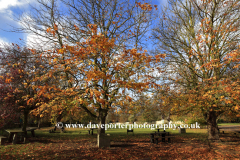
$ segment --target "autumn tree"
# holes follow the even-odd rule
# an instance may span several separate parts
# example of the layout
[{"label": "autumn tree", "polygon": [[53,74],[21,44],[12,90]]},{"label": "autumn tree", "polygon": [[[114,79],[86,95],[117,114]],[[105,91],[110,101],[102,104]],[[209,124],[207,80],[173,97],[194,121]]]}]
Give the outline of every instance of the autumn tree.
[{"label": "autumn tree", "polygon": [[[137,49],[131,49],[123,48],[119,50],[117,45],[115,45],[115,39],[106,38],[103,34],[97,32],[98,30],[97,25],[93,24],[89,24],[88,26],[91,30],[92,36],[83,42],[72,45],[66,45],[61,49],[57,49],[55,54],[49,58],[53,59],[53,69],[48,72],[44,77],[53,77],[56,72],[61,71],[67,72],[71,75],[68,82],[72,84],[72,86],[67,88],[60,88],[57,86],[53,85],[50,90],[57,91],[48,95],[57,100],[60,97],[65,97],[68,99],[66,100],[75,99],[69,103],[85,110],[89,114],[97,119],[99,124],[99,129],[98,133],[105,133],[105,128],[101,128],[101,125],[105,125],[105,122],[108,110],[114,107],[114,103],[118,102],[120,104],[126,101],[131,102],[132,98],[127,93],[131,90],[136,90],[140,92],[147,88],[151,88],[157,85],[151,78],[149,74],[150,68],[157,64],[164,55],[158,54],[160,55],[152,56],[148,55],[146,51],[137,51]],[[62,63],[61,55],[66,53],[70,55],[68,59],[65,59],[65,63]],[[77,69],[73,69],[67,64],[74,64]],[[43,88],[42,92],[47,92]],[[131,108],[135,106],[127,106]]]},{"label": "autumn tree", "polygon": [[132,121],[148,122],[157,121],[160,116],[160,108],[159,108],[157,103],[154,103],[157,101],[154,101],[152,95],[148,95],[148,94],[141,92],[143,93],[138,94],[138,96],[133,98],[135,99],[133,103],[134,106],[136,106],[129,111],[129,113],[133,116],[130,118],[134,119]]},{"label": "autumn tree", "polygon": [[[30,111],[39,107],[42,103],[47,101],[47,98],[37,94],[39,86],[44,84],[44,87],[47,87],[47,83],[43,81],[36,81],[35,78],[41,76],[43,73],[44,64],[42,62],[40,58],[32,54],[33,51],[23,47],[20,47],[15,44],[11,44],[14,46],[7,46],[1,49],[1,67],[2,65],[1,74],[1,79],[2,95],[1,99],[7,100],[11,102],[12,105],[5,106],[6,111],[16,108],[16,111],[23,113],[24,117],[23,122],[23,131],[26,131],[27,123],[28,119],[28,115]],[[10,104],[10,103],[5,103],[5,105]]]},{"label": "autumn tree", "polygon": [[[31,12],[26,14],[21,15],[17,21],[21,24],[21,28],[13,28],[13,31],[18,32],[27,32],[34,41],[27,42],[35,47],[35,48],[40,46],[44,49],[50,51],[43,53],[51,55],[54,50],[53,48],[58,49],[63,49],[63,44],[74,45],[77,43],[80,45],[82,44],[78,42],[86,41],[84,39],[90,38],[92,35],[92,28],[87,25],[92,24],[97,27],[97,32],[101,33],[106,38],[115,39],[115,51],[119,50],[119,53],[124,47],[135,48],[141,48],[144,42],[147,38],[146,33],[148,32],[153,16],[152,12],[156,7],[146,3],[142,4],[135,1],[131,2],[127,0],[113,0],[115,1],[107,0],[70,0],[66,1],[58,0],[38,0],[38,6],[32,8]],[[51,102],[54,109],[52,111],[56,120],[54,121],[60,121],[63,116],[67,111],[67,108],[71,106],[71,99],[67,100],[62,97],[57,100]],[[61,79],[62,88],[71,88],[72,83],[68,83],[73,76],[65,70],[59,70],[58,75],[53,75]],[[67,52],[63,52],[58,59],[62,59],[61,63],[65,63],[68,58],[73,58]],[[70,67],[72,71],[74,68],[74,64],[66,64],[64,68]],[[53,59],[49,59],[49,63],[52,63]]]},{"label": "autumn tree", "polygon": [[[30,14],[23,14],[20,19],[17,20],[21,23],[22,27],[20,28],[14,28],[14,31],[25,32],[29,33],[29,35],[33,40],[27,42],[29,46],[27,47],[34,47],[40,49],[44,52],[41,57],[47,57],[51,56],[56,49],[63,49],[63,43],[73,43],[67,40],[68,34],[67,29],[68,27],[66,22],[65,24],[64,16],[59,8],[57,3],[60,1],[54,0],[45,1],[43,0],[38,0],[39,7],[32,7]],[[61,120],[68,112],[73,107],[70,103],[71,100],[67,100],[63,97],[58,97],[60,98],[53,101],[48,102],[50,103],[44,105],[45,107],[42,106],[41,110],[34,109],[31,113],[39,118],[44,115],[45,112],[51,113],[51,121],[54,123],[60,122]],[[59,70],[52,77],[48,77],[47,80],[54,82],[55,85],[59,85],[60,89],[66,89],[73,85],[69,82],[69,78],[71,75],[63,70]],[[69,58],[69,54],[62,54],[62,56],[57,58],[61,59],[63,64],[65,63],[65,59]],[[48,68],[53,67],[52,63],[54,59],[48,58]],[[74,65],[70,64],[65,65],[65,69],[70,66],[74,70]],[[75,30],[76,31],[74,26],[70,26]],[[46,107],[47,106],[52,106],[52,108]],[[39,81],[43,81],[40,78]],[[54,30],[49,30],[51,28]],[[62,29],[65,27],[65,30]]]},{"label": "autumn tree", "polygon": [[10,124],[8,123],[19,120],[20,115],[18,113],[18,108],[15,104],[15,100],[12,99],[14,99],[13,94],[14,89],[12,88],[11,87],[9,83],[6,83],[6,79],[7,81],[10,77],[8,75],[4,75],[2,72],[0,75],[1,76],[0,81],[0,124],[1,122],[0,128],[4,128],[6,126]]},{"label": "autumn tree", "polygon": [[164,65],[167,66],[169,72],[168,80],[179,86],[179,97],[181,105],[176,108],[180,111],[194,111],[202,113],[208,123],[208,139],[219,139],[216,120],[219,115],[223,113],[234,112],[239,112],[239,76],[235,74],[239,69],[239,38],[240,16],[239,11],[240,5],[239,1],[219,0],[187,0],[183,1],[179,0],[170,0],[168,8],[162,10],[161,16],[158,27],[154,31],[154,35],[158,43],[159,49],[163,50],[167,55]]},{"label": "autumn tree", "polygon": [[116,109],[114,108],[112,108],[112,109],[108,111],[108,114],[106,118],[107,123],[114,123],[118,122],[120,116],[119,115]]}]

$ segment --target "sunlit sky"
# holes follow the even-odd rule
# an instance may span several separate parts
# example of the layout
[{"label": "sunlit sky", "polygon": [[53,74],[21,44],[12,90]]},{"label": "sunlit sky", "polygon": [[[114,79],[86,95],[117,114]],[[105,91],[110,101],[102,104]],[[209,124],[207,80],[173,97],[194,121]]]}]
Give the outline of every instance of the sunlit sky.
[{"label": "sunlit sky", "polygon": [[[22,39],[26,40],[29,35],[25,33],[20,33],[8,32],[13,28],[10,26],[19,27],[20,25],[18,22],[14,21],[14,17],[17,17],[22,14],[20,13],[29,12],[30,10],[30,5],[36,6],[38,5],[37,0],[0,0],[0,44],[5,43],[20,43],[20,40],[18,39]],[[167,2],[167,0],[153,0],[153,2],[151,3],[158,5],[158,6],[165,5]],[[138,0],[140,1],[142,0]]]},{"label": "sunlit sky", "polygon": [[30,4],[34,4],[34,1],[26,0],[0,0],[0,39],[0,43],[2,42],[13,43],[11,42],[15,43],[19,42],[19,38],[24,39],[27,37],[27,34],[19,34],[11,32],[6,32],[12,29],[11,25],[16,27],[20,25],[19,24],[13,20],[14,16],[18,16],[21,12],[28,11],[30,2],[32,3]]}]

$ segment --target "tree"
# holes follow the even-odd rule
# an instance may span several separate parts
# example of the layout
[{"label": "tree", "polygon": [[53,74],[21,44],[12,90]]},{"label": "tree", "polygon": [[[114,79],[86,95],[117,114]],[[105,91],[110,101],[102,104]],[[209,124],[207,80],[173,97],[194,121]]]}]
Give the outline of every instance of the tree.
[{"label": "tree", "polygon": [[0,83],[0,118],[0,128],[2,128],[8,125],[10,121],[19,120],[18,107],[14,104],[15,100],[12,99],[15,97],[10,97],[13,95],[13,91],[14,91],[8,83],[6,83],[6,79],[7,80],[10,78],[6,75],[1,74]]},{"label": "tree", "polygon": [[[228,112],[237,112],[239,115],[239,77],[235,74],[239,69],[239,40],[240,18],[239,9],[240,5],[239,1],[219,0],[204,0],[200,1],[194,0],[169,0],[169,7],[162,11],[161,19],[158,26],[154,31],[154,38],[159,41],[159,46],[167,55],[164,65],[172,76],[168,76],[169,81],[179,86],[179,96],[177,97],[181,105],[175,108],[186,113],[192,111],[201,112],[208,123],[208,139],[219,139],[216,120],[220,114]],[[234,74],[234,77],[229,76]]]},{"label": "tree", "polygon": [[134,100],[133,104],[135,107],[131,110],[131,114],[133,114],[134,121],[149,122],[155,121],[159,119],[160,117],[161,111],[160,113],[161,107],[160,109],[159,104],[152,96],[145,94],[141,93],[136,99],[137,100]]},{"label": "tree", "polygon": [[109,110],[108,113],[108,114],[106,119],[107,123],[114,123],[118,122],[119,118],[119,114],[117,114],[117,110],[114,108],[113,108]]},{"label": "tree", "polygon": [[[67,88],[62,88],[53,84],[48,90],[54,91],[48,95],[55,100],[65,96],[66,101],[62,103],[67,103],[67,101],[72,104],[85,110],[89,114],[97,119],[99,124],[99,129],[98,134],[105,133],[105,128],[100,127],[105,124],[105,122],[108,110],[112,108],[117,101],[122,104],[126,101],[131,102],[132,98],[127,93],[131,91],[131,90],[140,92],[145,90],[147,88],[151,88],[155,86],[158,86],[149,74],[151,67],[158,63],[163,55],[160,54],[155,56],[156,57],[148,55],[146,51],[137,52],[137,49],[129,49],[123,48],[122,50],[116,49],[115,40],[107,38],[102,34],[97,32],[97,25],[91,24],[88,25],[92,32],[92,36],[85,41],[74,45],[63,45],[63,49],[57,49],[55,53],[50,59],[53,59],[52,64],[53,66],[44,77],[54,77],[55,73],[59,71],[64,71],[71,75],[68,82],[73,84]],[[67,59],[65,59],[63,64],[61,57],[64,54],[72,55]],[[77,68],[72,70],[68,64],[73,64]],[[42,90],[43,94],[47,91],[45,87]],[[134,107],[133,105],[128,107]],[[73,99],[73,101],[69,100]]]},{"label": "tree", "polygon": [[[80,45],[83,43],[79,43],[92,36],[92,27],[97,28],[97,32],[101,33],[105,38],[114,39],[115,41],[115,52],[121,52],[124,46],[131,48],[141,48],[140,44],[144,43],[143,38],[147,38],[145,35],[151,23],[152,17],[152,5],[145,3],[143,4],[135,2],[130,2],[126,0],[71,0],[67,1],[55,0],[38,0],[39,7],[32,8],[32,12],[28,14],[23,14],[17,21],[21,24],[21,28],[14,28],[13,31],[22,32],[26,32],[34,36],[35,43],[31,42],[36,49],[36,46],[41,46],[46,49],[48,45],[50,51],[45,53],[51,56],[53,49],[51,48],[60,49],[64,49],[63,45],[76,45],[76,42]],[[74,77],[65,69],[69,67],[74,71],[74,63],[64,65],[64,69],[59,69],[58,73],[54,74],[55,77],[61,78],[61,83],[56,83],[65,89],[72,88],[73,83],[68,83]],[[51,102],[55,109],[56,121],[59,121],[67,110],[72,100],[61,97]],[[65,63],[68,58],[72,59],[72,54],[68,54],[67,52],[62,52],[58,60],[62,59],[61,63]],[[54,58],[49,60],[50,66]],[[89,24],[94,24],[90,28]],[[82,76],[83,79],[80,81],[84,81],[84,77]],[[62,103],[63,101],[67,103]]]},{"label": "tree", "polygon": [[38,108],[42,103],[47,101],[48,99],[42,95],[38,94],[38,87],[44,84],[46,88],[48,83],[44,82],[35,79],[43,74],[42,68],[45,68],[42,60],[38,57],[32,53],[32,51],[23,47],[22,48],[17,45],[13,44],[13,46],[7,46],[1,50],[1,57],[0,57],[2,69],[1,72],[1,79],[2,95],[1,100],[5,100],[5,111],[14,109],[16,113],[17,112],[22,112],[24,116],[23,123],[23,131],[27,132],[26,131],[28,116],[29,112],[34,109]]}]

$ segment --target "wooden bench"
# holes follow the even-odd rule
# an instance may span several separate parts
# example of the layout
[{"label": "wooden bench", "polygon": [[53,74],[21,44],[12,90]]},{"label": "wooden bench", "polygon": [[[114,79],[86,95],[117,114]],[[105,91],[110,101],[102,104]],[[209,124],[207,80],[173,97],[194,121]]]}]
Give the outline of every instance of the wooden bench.
[{"label": "wooden bench", "polygon": [[[222,134],[230,134],[230,133],[233,133],[236,137],[238,134],[240,134],[240,131],[227,131],[225,132],[224,130],[222,130]],[[221,132],[218,130],[218,133],[221,134]],[[229,132],[231,132],[229,133]],[[226,133],[227,132],[227,133]]]},{"label": "wooden bench", "polygon": [[154,132],[156,133],[159,132],[157,133],[161,132],[161,129],[163,133],[164,132],[166,131],[164,130],[160,128],[155,130],[158,130]]},{"label": "wooden bench", "polygon": [[35,132],[34,131],[39,128],[35,127],[29,127],[25,129],[27,130],[25,131],[31,131],[32,137],[35,137]]},{"label": "wooden bench", "polygon": [[1,136],[0,136],[0,145],[4,145],[5,141],[6,143],[7,137]]},{"label": "wooden bench", "polygon": [[[18,143],[19,141],[23,141],[23,143],[26,143],[27,138],[27,134],[26,136],[23,130],[22,132],[22,129],[9,129],[5,130],[9,133],[8,141],[13,143],[14,144]],[[35,137],[35,133],[34,131],[38,128],[36,127],[27,127],[26,129],[27,133],[29,130],[34,138]],[[19,134],[21,135],[18,135]]]},{"label": "wooden bench", "polygon": [[127,135],[128,133],[128,132],[132,132],[134,135],[133,130],[134,129],[131,130],[127,129]]},{"label": "wooden bench", "polygon": [[[166,142],[171,143],[173,138],[176,136],[166,135],[165,137],[161,137],[162,142]],[[158,142],[158,138],[155,138],[155,143],[158,144],[159,140]]]},{"label": "wooden bench", "polygon": [[88,131],[89,136],[90,134],[93,135],[93,130],[97,130],[99,128],[90,128]]},{"label": "wooden bench", "polygon": [[21,140],[19,141],[23,140],[24,143],[26,143],[26,138],[27,138],[25,134],[23,133],[25,132],[20,129],[7,129],[9,130],[5,130],[9,133],[8,141],[11,142],[13,143],[11,144],[17,144],[19,140],[19,138],[18,134],[21,134],[20,137]]},{"label": "wooden bench", "polygon": [[156,133],[151,133],[150,136],[150,142],[153,143],[158,144],[159,140],[160,138],[162,142],[166,142],[170,143],[172,139],[174,136],[170,135],[169,132],[160,132]]},{"label": "wooden bench", "polygon": [[[240,127],[238,126],[218,126],[218,130],[220,134],[220,129],[222,131],[227,131],[235,133],[239,133],[240,131]],[[223,132],[223,133],[224,133],[225,132]]]},{"label": "wooden bench", "polygon": [[220,134],[221,133],[220,130],[222,131],[222,134],[227,134],[224,132],[228,132],[232,133],[237,136],[237,134],[240,134],[240,129],[236,128],[238,129],[231,128],[233,127],[226,127],[222,128],[218,128],[218,133]]}]

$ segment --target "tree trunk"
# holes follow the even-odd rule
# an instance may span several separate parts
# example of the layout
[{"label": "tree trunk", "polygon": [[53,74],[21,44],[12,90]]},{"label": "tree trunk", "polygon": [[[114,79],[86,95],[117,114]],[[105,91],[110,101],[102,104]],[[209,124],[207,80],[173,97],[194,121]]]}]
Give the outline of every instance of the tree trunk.
[{"label": "tree trunk", "polygon": [[28,122],[28,117],[29,111],[28,110],[24,110],[24,111],[23,115],[24,113],[23,124],[22,131],[24,131],[25,135],[27,134],[26,130]]},{"label": "tree trunk", "polygon": [[167,119],[168,122],[172,121],[171,120],[170,115],[171,117],[171,113],[169,112]]},{"label": "tree trunk", "polygon": [[[105,134],[105,124],[107,115],[107,111],[109,110],[106,109],[100,109],[99,114],[98,122],[99,126],[98,131],[98,135],[101,134]],[[103,125],[104,123],[104,127],[102,128],[101,129],[101,125]]]},{"label": "tree trunk", "polygon": [[62,114],[58,114],[56,120],[58,121],[55,123],[61,122],[61,120],[63,117],[63,115]]},{"label": "tree trunk", "polygon": [[215,111],[209,111],[208,120],[208,139],[211,140],[219,140],[219,136],[217,124],[217,116]]},{"label": "tree trunk", "polygon": [[55,120],[55,125],[56,127],[59,121],[60,123],[63,117],[63,114],[61,113],[62,114],[57,114]]},{"label": "tree trunk", "polygon": [[37,116],[38,128],[39,130],[40,128],[41,119],[39,115]]}]

